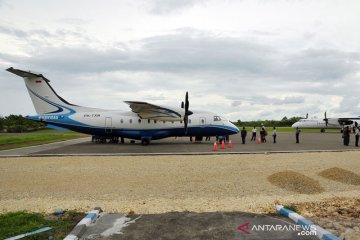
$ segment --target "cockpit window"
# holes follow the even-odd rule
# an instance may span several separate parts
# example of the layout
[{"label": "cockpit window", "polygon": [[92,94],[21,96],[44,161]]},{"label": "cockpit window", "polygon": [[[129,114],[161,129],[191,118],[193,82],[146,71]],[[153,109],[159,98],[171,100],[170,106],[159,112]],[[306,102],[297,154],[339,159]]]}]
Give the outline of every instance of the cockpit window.
[{"label": "cockpit window", "polygon": [[221,121],[222,120],[220,116],[214,116],[214,121]]}]

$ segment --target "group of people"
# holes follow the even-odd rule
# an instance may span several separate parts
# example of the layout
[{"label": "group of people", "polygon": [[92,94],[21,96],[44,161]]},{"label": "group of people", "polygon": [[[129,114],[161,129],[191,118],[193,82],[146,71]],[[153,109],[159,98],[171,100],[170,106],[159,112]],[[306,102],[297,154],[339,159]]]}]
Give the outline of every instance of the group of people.
[{"label": "group of people", "polygon": [[[262,125],[260,129],[260,140],[262,143],[266,143],[267,141],[266,136],[267,138],[268,133],[266,130],[266,128]],[[247,133],[247,131],[244,126],[243,129],[241,131],[242,144],[245,144]],[[251,141],[256,141],[256,137],[257,131],[256,127],[254,126],[252,130],[252,136]],[[273,143],[276,143],[277,132],[276,127],[273,127],[272,135],[273,139]]]},{"label": "group of people", "polygon": [[[343,144],[346,146],[349,146],[350,140],[351,130],[352,129],[347,126],[343,129],[342,136],[343,140]],[[360,129],[360,127],[355,127],[353,128],[355,135],[355,146],[358,147],[359,145]]]},{"label": "group of people", "polygon": [[[348,126],[343,129],[343,142],[345,146],[348,146],[350,141],[351,130]],[[266,128],[262,125],[260,129],[260,140],[263,144],[267,142],[266,136],[267,138],[268,133],[266,130]],[[355,146],[358,147],[359,145],[360,131],[360,127],[354,127],[355,139]],[[244,126],[241,131],[242,144],[245,144],[247,135],[247,131]],[[256,141],[257,130],[255,125],[251,131],[252,133],[251,141]],[[299,140],[301,131],[297,126],[295,133],[296,143],[299,143]],[[275,145],[276,141],[277,135],[276,127],[273,127],[272,134],[273,142]]]}]

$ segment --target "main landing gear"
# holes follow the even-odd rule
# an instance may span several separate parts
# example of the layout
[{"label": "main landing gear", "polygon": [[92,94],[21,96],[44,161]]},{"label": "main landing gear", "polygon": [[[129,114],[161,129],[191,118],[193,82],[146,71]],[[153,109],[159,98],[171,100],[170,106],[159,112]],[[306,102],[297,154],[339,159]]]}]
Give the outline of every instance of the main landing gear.
[{"label": "main landing gear", "polygon": [[122,145],[124,142],[124,138],[120,137],[122,138],[116,137],[112,137],[96,136],[92,136],[92,142],[99,143],[119,143],[119,138]]},{"label": "main landing gear", "polygon": [[149,145],[150,141],[150,139],[145,138],[147,139],[143,139],[142,138],[141,143],[143,146]]}]

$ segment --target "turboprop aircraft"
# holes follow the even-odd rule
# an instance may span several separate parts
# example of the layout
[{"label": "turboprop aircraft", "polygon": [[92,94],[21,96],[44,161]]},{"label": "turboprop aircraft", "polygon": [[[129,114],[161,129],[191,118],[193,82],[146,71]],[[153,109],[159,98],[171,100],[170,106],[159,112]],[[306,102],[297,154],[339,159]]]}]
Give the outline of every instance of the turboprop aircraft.
[{"label": "turboprop aircraft", "polygon": [[327,129],[341,129],[346,126],[353,127],[357,127],[360,122],[360,117],[348,118],[327,118],[327,115],[325,111],[324,115],[324,119],[308,119],[308,115],[307,113],[306,118],[303,118],[296,122],[291,126],[294,128],[311,128],[320,129],[322,133],[323,132]]},{"label": "turboprop aircraft", "polygon": [[126,112],[114,110],[108,110],[78,106],[70,103],[65,100],[58,95],[49,83],[50,81],[41,74],[12,68],[6,70],[23,78],[36,111],[38,115],[32,116],[27,116],[26,118],[36,121],[44,122],[46,124],[92,135],[94,139],[99,139],[103,142],[109,139],[116,142],[120,137],[122,141],[125,138],[140,140],[143,145],[149,144],[151,140],[155,140],[175,136],[194,136],[197,140],[201,140],[203,136],[225,136],[238,133],[239,129],[229,121],[217,114],[201,111],[190,111],[189,106],[188,93],[186,92],[185,100],[179,108],[161,106],[139,101],[124,101],[130,106],[131,111]]}]

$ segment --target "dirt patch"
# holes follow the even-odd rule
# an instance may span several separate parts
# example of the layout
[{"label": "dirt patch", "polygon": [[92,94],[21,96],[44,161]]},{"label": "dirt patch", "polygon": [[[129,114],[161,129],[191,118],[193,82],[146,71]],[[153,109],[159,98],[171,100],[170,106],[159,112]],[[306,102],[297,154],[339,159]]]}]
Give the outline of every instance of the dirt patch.
[{"label": "dirt patch", "polygon": [[299,193],[306,194],[314,194],[323,192],[324,190],[319,183],[319,182],[311,178],[297,172],[291,171],[282,171],[273,174],[268,177],[268,181],[274,185],[281,188]]},{"label": "dirt patch", "polygon": [[323,201],[317,202],[309,202],[299,203],[295,204],[301,215],[326,229],[342,239],[347,239],[351,240],[360,239],[360,198],[337,198],[330,198]]},{"label": "dirt patch", "polygon": [[359,175],[355,173],[341,168],[335,167],[324,170],[318,174],[325,178],[343,183],[347,184],[356,185],[360,185],[360,175]]},{"label": "dirt patch", "polygon": [[325,218],[333,217],[342,218],[349,218],[360,219],[360,198],[341,198],[338,197],[334,198],[330,198],[323,201],[315,202],[307,202],[299,203],[295,204],[297,208],[301,214]]}]

